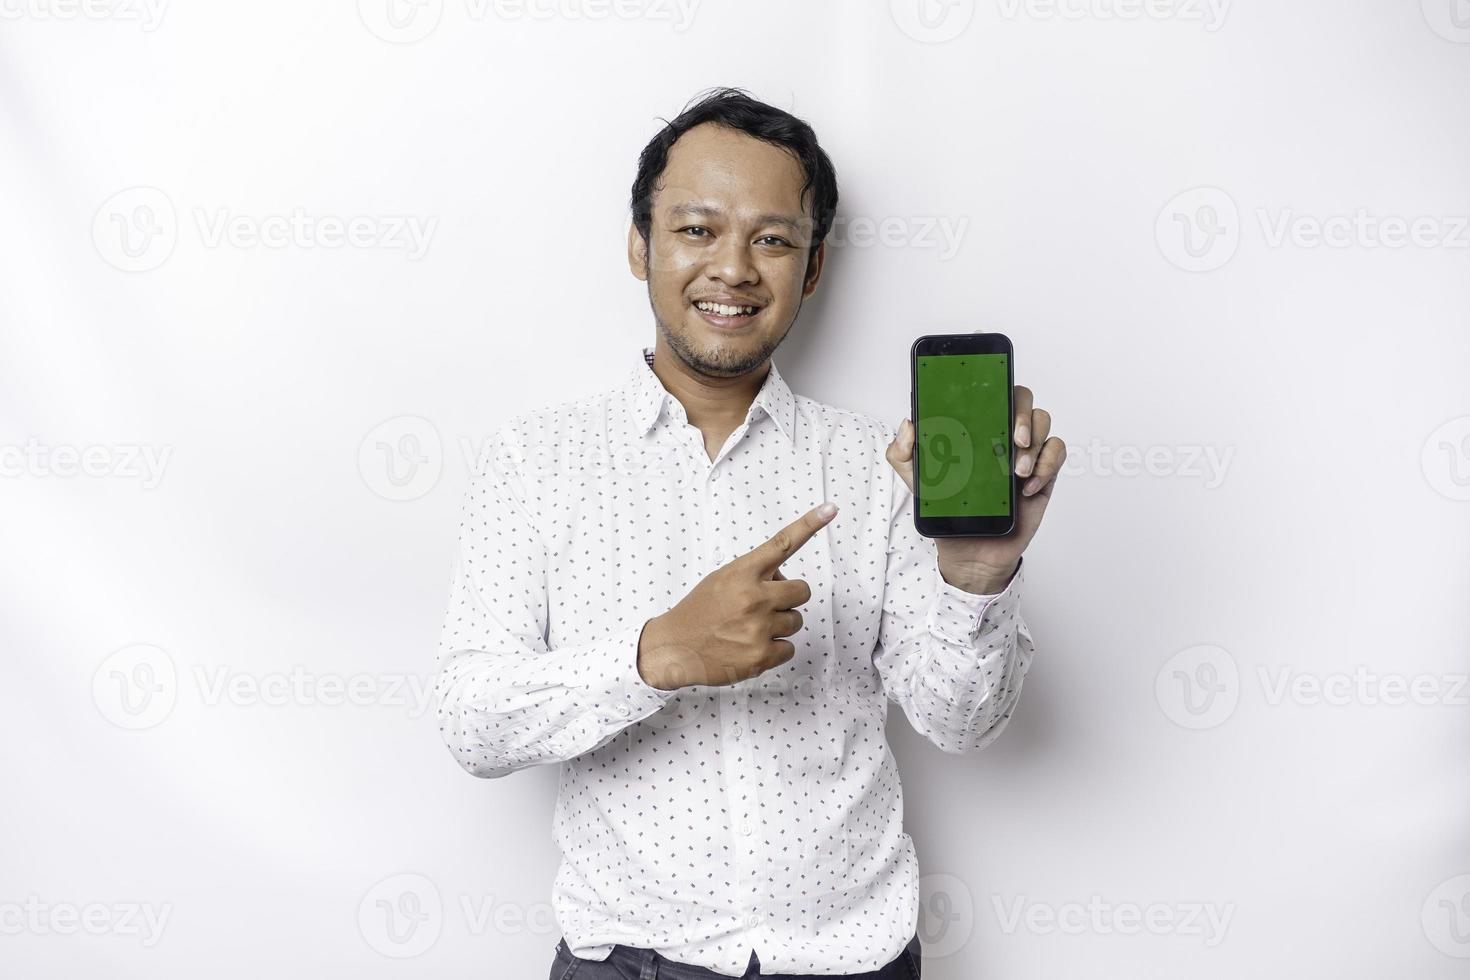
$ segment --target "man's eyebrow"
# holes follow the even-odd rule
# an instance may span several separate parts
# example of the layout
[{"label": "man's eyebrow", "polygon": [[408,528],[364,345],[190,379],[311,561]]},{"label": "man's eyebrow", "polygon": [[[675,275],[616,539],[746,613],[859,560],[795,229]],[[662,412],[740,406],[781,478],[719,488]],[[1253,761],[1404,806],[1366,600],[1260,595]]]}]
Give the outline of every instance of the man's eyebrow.
[{"label": "man's eyebrow", "polygon": [[711,217],[720,213],[717,209],[697,204],[683,204],[674,206],[670,210],[670,215],[677,217]]},{"label": "man's eyebrow", "polygon": [[801,231],[801,226],[798,221],[787,216],[776,214],[761,215],[757,220],[757,224],[761,226],[769,225],[773,224],[785,226],[793,231]]},{"label": "man's eyebrow", "polygon": [[[706,218],[718,216],[723,213],[718,209],[698,204],[682,204],[671,207],[669,216],[676,217],[693,217]],[[801,226],[798,220],[785,215],[777,214],[764,214],[755,219],[758,226],[781,225],[796,231],[801,231]]]}]

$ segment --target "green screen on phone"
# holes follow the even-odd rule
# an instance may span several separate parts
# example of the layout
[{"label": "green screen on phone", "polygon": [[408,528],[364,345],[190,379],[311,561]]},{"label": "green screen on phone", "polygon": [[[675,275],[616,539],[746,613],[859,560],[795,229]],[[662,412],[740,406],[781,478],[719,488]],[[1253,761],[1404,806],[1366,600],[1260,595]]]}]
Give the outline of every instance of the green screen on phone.
[{"label": "green screen on phone", "polygon": [[916,357],[917,382],[916,439],[922,459],[917,476],[921,517],[1004,516],[1011,512],[1011,465],[1008,353],[922,356]]}]

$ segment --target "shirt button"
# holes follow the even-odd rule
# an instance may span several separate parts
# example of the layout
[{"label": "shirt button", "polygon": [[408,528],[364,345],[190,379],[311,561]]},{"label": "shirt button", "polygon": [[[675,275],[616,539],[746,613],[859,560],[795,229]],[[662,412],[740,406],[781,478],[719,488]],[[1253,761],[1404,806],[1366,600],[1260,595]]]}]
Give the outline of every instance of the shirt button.
[{"label": "shirt button", "polygon": [[631,711],[630,705],[621,702],[616,704],[614,709],[617,714],[625,717],[629,715]]},{"label": "shirt button", "polygon": [[753,831],[753,826],[749,820],[743,820],[740,826],[741,833],[745,835],[750,835]]},{"label": "shirt button", "polygon": [[732,727],[732,736],[738,739],[743,735],[743,729],[739,723],[735,723]]},{"label": "shirt button", "polygon": [[763,916],[757,912],[748,916],[747,920],[749,927],[755,927],[760,925],[763,920]]}]

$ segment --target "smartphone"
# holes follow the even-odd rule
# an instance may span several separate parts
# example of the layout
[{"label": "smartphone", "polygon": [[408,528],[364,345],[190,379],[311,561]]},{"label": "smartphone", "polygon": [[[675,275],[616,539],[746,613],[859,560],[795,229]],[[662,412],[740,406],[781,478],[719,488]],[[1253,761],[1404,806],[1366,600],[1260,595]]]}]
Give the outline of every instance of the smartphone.
[{"label": "smartphone", "polygon": [[911,414],[916,430],[914,458],[914,518],[918,534],[929,537],[1005,535],[1013,530],[1019,481],[1014,471],[1013,346],[1003,333],[924,334],[911,346]]}]

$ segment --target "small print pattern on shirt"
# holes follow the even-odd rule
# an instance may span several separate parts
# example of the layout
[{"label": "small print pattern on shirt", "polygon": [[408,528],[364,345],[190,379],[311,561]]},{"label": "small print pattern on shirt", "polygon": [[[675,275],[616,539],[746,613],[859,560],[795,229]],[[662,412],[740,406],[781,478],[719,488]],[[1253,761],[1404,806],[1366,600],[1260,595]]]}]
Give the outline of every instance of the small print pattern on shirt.
[{"label": "small print pattern on shirt", "polygon": [[[995,739],[1012,715],[1035,648],[1019,607],[1025,561],[999,595],[974,596],[942,580],[935,542],[915,531],[912,495],[884,456],[895,429],[876,419],[793,394],[773,363],[745,419],[711,461],[700,432],[651,370],[652,350],[644,347],[622,383],[598,393],[519,414],[496,430],[483,451],[464,501],[450,597],[439,644],[434,690],[442,736],[459,764],[478,777],[501,777],[533,765],[562,764],[551,830],[563,856],[552,887],[555,918],[569,947],[580,958],[604,960],[616,943],[655,949],[669,959],[740,977],[755,950],[764,972],[834,974],[874,971],[900,954],[918,927],[919,869],[912,838],[903,830],[902,784],[884,733],[888,701],[896,702],[917,732],[947,754],[977,751]],[[812,588],[792,661],[735,685],[655,689],[637,671],[637,644],[644,622],[676,605],[706,574],[754,547],[825,499],[840,505],[833,519],[781,567]]]}]

